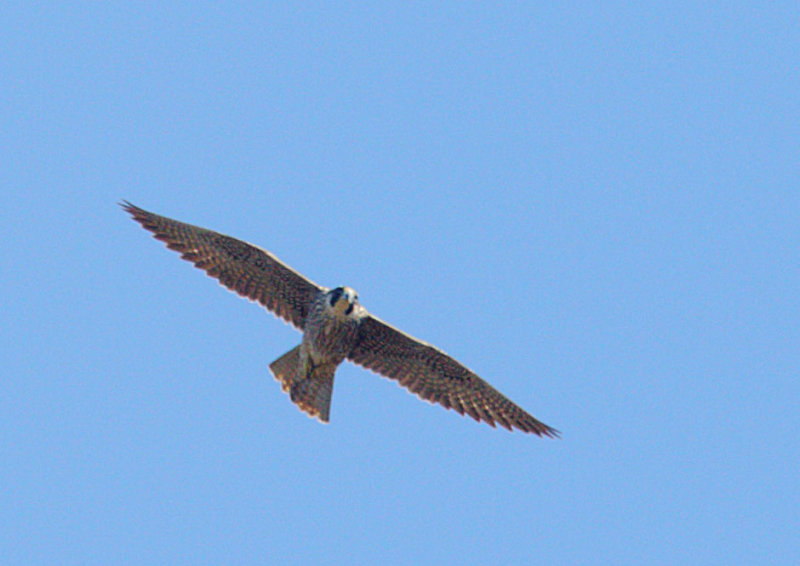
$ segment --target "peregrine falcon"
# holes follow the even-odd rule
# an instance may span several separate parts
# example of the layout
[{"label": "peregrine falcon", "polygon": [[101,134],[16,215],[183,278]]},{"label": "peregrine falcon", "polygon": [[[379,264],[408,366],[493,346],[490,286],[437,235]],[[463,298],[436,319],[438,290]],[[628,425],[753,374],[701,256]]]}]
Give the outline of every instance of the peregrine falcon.
[{"label": "peregrine falcon", "polygon": [[121,205],[133,218],[173,250],[228,288],[249,299],[257,302],[303,332],[302,342],[270,364],[270,370],[294,403],[303,411],[323,422],[328,422],[334,377],[337,367],[346,359],[398,382],[421,398],[454,410],[495,427],[495,422],[509,430],[516,429],[541,436],[558,437],[559,431],[539,421],[515,404],[469,369],[442,351],[395,328],[369,313],[360,303],[354,289],[344,286],[331,289],[318,285],[280,261],[268,251],[229,236],[154,214],[123,201]]}]

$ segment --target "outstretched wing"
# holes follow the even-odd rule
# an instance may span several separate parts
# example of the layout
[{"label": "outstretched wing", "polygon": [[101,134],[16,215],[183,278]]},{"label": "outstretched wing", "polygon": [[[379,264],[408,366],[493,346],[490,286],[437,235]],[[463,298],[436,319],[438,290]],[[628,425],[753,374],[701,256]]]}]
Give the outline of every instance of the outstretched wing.
[{"label": "outstretched wing", "polygon": [[372,315],[367,315],[362,319],[357,343],[347,358],[353,362],[395,380],[422,398],[469,415],[477,421],[484,421],[494,427],[496,422],[509,430],[514,428],[541,436],[557,437],[559,432],[539,421],[511,401],[476,374],[442,351],[395,328]]},{"label": "outstretched wing", "polygon": [[180,252],[182,258],[189,261],[228,288],[247,298],[258,302],[277,315],[302,330],[312,300],[323,288],[287,266],[269,252],[253,245],[222,234],[151,213],[124,201],[121,206],[146,229],[153,233],[155,238],[165,242],[168,248]]}]

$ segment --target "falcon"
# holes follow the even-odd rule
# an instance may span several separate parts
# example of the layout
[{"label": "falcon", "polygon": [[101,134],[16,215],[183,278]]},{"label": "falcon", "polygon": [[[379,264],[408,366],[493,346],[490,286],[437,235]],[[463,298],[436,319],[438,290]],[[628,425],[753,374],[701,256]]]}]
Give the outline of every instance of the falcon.
[{"label": "falcon", "polygon": [[328,288],[318,285],[280,261],[270,252],[235,238],[149,212],[123,200],[121,207],[158,239],[229,289],[260,304],[302,332],[302,342],[270,364],[270,370],[294,403],[310,416],[328,423],[335,371],[345,359],[398,382],[421,398],[488,424],[554,438],[559,432],[530,415],[466,367],[439,349],[407,334],[369,313],[359,302],[356,290],[346,286]]}]

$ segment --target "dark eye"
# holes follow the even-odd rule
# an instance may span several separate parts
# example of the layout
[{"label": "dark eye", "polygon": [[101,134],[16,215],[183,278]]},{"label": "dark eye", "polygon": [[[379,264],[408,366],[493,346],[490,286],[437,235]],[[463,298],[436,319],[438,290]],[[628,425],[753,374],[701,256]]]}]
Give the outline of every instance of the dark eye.
[{"label": "dark eye", "polygon": [[341,296],[343,292],[343,290],[340,286],[331,292],[329,300],[330,306],[333,307],[337,303]]}]

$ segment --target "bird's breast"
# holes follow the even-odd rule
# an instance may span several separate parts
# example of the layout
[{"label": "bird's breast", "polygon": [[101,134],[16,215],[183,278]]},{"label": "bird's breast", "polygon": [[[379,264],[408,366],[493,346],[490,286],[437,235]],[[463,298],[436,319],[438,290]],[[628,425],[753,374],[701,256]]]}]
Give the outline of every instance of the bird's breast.
[{"label": "bird's breast", "polygon": [[309,350],[318,361],[333,362],[340,363],[351,350],[357,338],[358,330],[358,321],[348,318],[331,316],[323,312],[318,312],[307,321],[303,340]]}]

